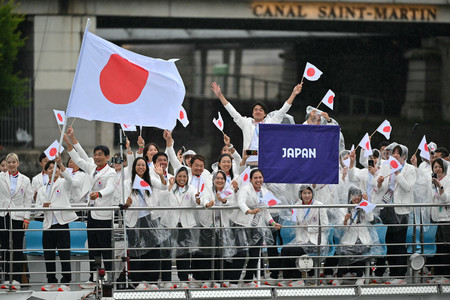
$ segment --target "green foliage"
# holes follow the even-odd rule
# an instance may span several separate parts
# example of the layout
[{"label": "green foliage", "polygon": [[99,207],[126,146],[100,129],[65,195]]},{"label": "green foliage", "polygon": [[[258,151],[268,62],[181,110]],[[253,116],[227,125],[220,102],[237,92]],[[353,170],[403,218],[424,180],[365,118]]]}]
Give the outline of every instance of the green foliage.
[{"label": "green foliage", "polygon": [[14,11],[17,6],[14,2],[14,0],[7,1],[1,0],[0,3],[0,85],[0,114],[3,114],[13,107],[23,106],[28,104],[25,93],[27,80],[19,76],[19,72],[15,72],[14,67],[14,62],[16,61],[19,50],[25,45],[25,38],[22,37],[18,27],[24,19],[24,16],[14,13]]}]

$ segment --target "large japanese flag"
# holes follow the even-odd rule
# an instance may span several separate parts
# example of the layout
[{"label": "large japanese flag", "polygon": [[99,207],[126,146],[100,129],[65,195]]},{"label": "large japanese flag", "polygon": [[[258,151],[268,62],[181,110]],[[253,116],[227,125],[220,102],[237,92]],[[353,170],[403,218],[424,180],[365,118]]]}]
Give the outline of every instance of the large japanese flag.
[{"label": "large japanese flag", "polygon": [[70,117],[76,117],[88,120],[96,120],[124,124],[134,124],[172,130],[175,126],[185,94],[185,88],[182,80],[175,65],[175,60],[166,61],[161,59],[156,59],[137,54],[117,46],[87,31],[84,36],[72,89],[66,113]]}]

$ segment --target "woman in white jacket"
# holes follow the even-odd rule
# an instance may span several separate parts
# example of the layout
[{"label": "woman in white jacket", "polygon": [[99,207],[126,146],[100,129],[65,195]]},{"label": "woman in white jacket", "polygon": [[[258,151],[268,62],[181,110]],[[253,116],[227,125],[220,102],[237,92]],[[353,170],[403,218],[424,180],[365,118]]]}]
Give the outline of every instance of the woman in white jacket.
[{"label": "woman in white jacket", "polygon": [[438,224],[438,228],[436,234],[436,242],[443,243],[437,245],[436,254],[433,259],[433,261],[437,266],[434,267],[434,273],[435,277],[431,282],[436,283],[445,284],[450,282],[450,273],[449,269],[450,261],[450,225],[439,224],[440,223],[450,223],[450,197],[450,179],[447,174],[448,170],[448,164],[441,158],[436,158],[432,164],[432,169],[435,176],[433,176],[431,188],[433,196],[432,202],[436,204],[442,204],[446,206],[433,207],[431,211],[432,221]]},{"label": "woman in white jacket", "polygon": [[[23,245],[24,229],[26,230],[29,225],[30,211],[14,211],[10,212],[2,211],[0,214],[0,242],[4,260],[8,262],[13,260],[13,272],[17,274],[12,276],[12,281],[10,284],[10,264],[6,263],[4,267],[6,281],[1,284],[1,289],[8,289],[11,283],[13,289],[20,289],[20,285],[23,269],[23,264],[15,261],[24,261],[24,256],[22,251]],[[9,153],[6,157],[8,172],[0,172],[0,208],[31,208],[33,193],[30,182],[30,179],[18,171],[19,161],[17,154],[13,153]],[[13,250],[18,250],[13,252],[9,250],[9,232],[12,229]],[[12,223],[12,228],[10,228],[10,223]]]},{"label": "woman in white jacket", "polygon": [[[74,211],[68,211],[62,210],[60,211],[46,211],[44,214],[42,244],[43,244],[47,279],[48,284],[41,288],[42,291],[70,291],[71,274],[70,251],[70,238],[69,223],[74,221],[79,218]],[[44,167],[49,179],[51,179],[54,168],[56,167],[54,180],[53,185],[49,182],[38,190],[37,194],[36,203],[36,207],[61,208],[71,208],[70,195],[72,183],[72,175],[61,163],[61,157],[56,157],[56,166],[54,161],[48,161]],[[58,249],[61,265],[62,274],[61,285],[58,289],[56,285],[58,281],[55,274],[56,268],[55,259],[56,253],[55,249]]]},{"label": "woman in white jacket", "polygon": [[300,271],[296,269],[296,259],[300,256],[310,253],[317,253],[317,246],[327,244],[326,230],[323,226],[328,226],[328,218],[326,209],[312,208],[307,208],[308,205],[322,205],[322,203],[316,200],[313,188],[309,185],[301,185],[299,192],[299,201],[294,205],[303,205],[307,207],[303,208],[297,208],[293,209],[293,214],[292,218],[295,224],[298,225],[295,229],[295,239],[290,243],[284,246],[281,251],[281,255],[284,256],[283,261],[283,272],[286,282],[277,284],[281,286],[304,286],[305,282],[301,279],[302,275]]},{"label": "woman in white jacket", "polygon": [[[240,209],[236,212],[235,223],[240,226],[249,227],[245,229],[247,237],[249,249],[248,253],[249,259],[247,263],[245,276],[244,279],[244,284],[249,287],[256,287],[256,285],[253,281],[253,277],[256,273],[257,262],[261,252],[261,247],[264,240],[264,236],[262,230],[264,226],[271,225],[277,229],[281,229],[281,225],[275,222],[268,209],[261,209],[265,206],[262,201],[264,196],[269,192],[263,185],[264,180],[262,171],[258,169],[253,169],[250,174],[250,184],[247,185],[240,189],[238,196],[238,205]],[[270,238],[272,235],[270,232],[269,234]]]},{"label": "woman in white jacket", "polygon": [[[168,188],[160,181],[151,181],[147,163],[144,158],[139,157],[135,159],[131,168],[131,177],[124,182],[124,193],[127,198],[124,207],[126,209],[130,207],[142,208],[142,210],[127,210],[124,217],[127,228],[127,232],[128,244],[130,248],[129,252],[131,257],[130,262],[131,277],[134,282],[140,282],[135,288],[140,290],[151,289],[158,289],[156,283],[159,277],[159,273],[161,252],[159,246],[165,239],[163,231],[159,230],[159,220],[150,209],[159,205],[155,190],[163,190]],[[137,189],[133,186],[137,175],[150,187],[150,190],[141,189]],[[155,171],[162,176],[164,170],[159,166],[155,166]]]},{"label": "woman in white jacket", "polygon": [[[161,224],[165,227],[170,229],[170,238],[168,246],[176,248],[175,253],[178,276],[181,282],[177,286],[183,288],[187,288],[188,276],[190,272],[191,264],[190,256],[194,250],[194,247],[198,245],[198,230],[191,230],[197,223],[194,210],[184,209],[166,211],[161,217]],[[176,176],[169,179],[169,184],[168,191],[160,200],[160,206],[177,207],[185,207],[183,206],[194,207],[200,204],[200,193],[196,192],[195,188],[189,185],[188,178],[188,172],[187,168],[183,166],[177,170]],[[164,262],[169,263],[163,265],[163,271],[171,273],[171,265],[170,261],[171,253],[166,251]],[[174,286],[163,274],[164,288],[173,288]]]}]

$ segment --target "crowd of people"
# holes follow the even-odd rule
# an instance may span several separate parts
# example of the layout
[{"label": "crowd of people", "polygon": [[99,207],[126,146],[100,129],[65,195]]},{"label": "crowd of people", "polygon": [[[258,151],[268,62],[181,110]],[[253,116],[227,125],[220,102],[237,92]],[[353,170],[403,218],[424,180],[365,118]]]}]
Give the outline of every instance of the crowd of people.
[{"label": "crowd of people", "polygon": [[[130,279],[136,289],[180,288],[257,287],[258,263],[266,247],[270,275],[261,280],[265,285],[304,286],[305,279],[298,265],[298,258],[317,255],[325,256],[324,283],[340,286],[345,275],[354,272],[357,286],[364,284],[363,272],[364,260],[371,255],[377,255],[376,268],[371,279],[373,283],[400,284],[406,284],[407,249],[405,244],[408,224],[413,224],[411,203],[433,203],[443,205],[419,209],[420,223],[438,225],[436,236],[437,250],[431,262],[434,266],[434,277],[429,283],[450,283],[450,237],[448,205],[450,201],[450,180],[447,174],[450,153],[446,148],[433,145],[430,160],[424,160],[419,164],[415,154],[409,158],[408,148],[401,144],[383,142],[366,158],[362,150],[358,161],[364,168],[358,168],[356,151],[345,150],[342,136],[339,160],[339,183],[334,185],[316,184],[277,184],[264,182],[264,174],[258,167],[258,157],[245,150],[258,150],[260,123],[280,123],[302,88],[302,84],[296,85],[280,110],[270,115],[262,102],[252,106],[252,117],[244,117],[226,100],[218,84],[212,83],[211,88],[243,133],[242,157],[224,133],[224,144],[210,172],[204,157],[192,150],[175,152],[172,132],[165,130],[163,134],[167,146],[163,153],[155,143],[146,143],[142,137],[137,139],[138,150],[133,152],[128,139],[125,146],[126,155],[111,155],[109,148],[103,145],[95,146],[92,158],[83,150],[71,126],[63,136],[70,157],[65,166],[60,157],[49,161],[44,153],[38,159],[43,170],[31,180],[19,172],[20,158],[12,152],[1,161],[0,188],[0,208],[65,208],[85,204],[90,207],[120,207],[126,229]],[[47,210],[43,213],[25,211],[4,211],[0,212],[0,242],[4,262],[24,260],[22,249],[24,234],[32,218],[43,222],[43,242],[47,281],[42,291],[70,290],[71,277],[69,224],[85,214],[68,210]],[[93,288],[96,258],[101,257],[106,273],[121,272],[113,267],[113,255],[114,210],[89,210],[87,214],[88,244],[90,264],[90,278],[81,288]],[[6,264],[2,289],[20,289],[23,268],[20,263]],[[304,125],[338,125],[327,113],[314,109],[308,111]],[[284,205],[293,205],[294,209],[269,209],[263,198],[270,192]],[[381,238],[376,229],[376,225],[387,225],[385,240],[388,255],[382,256]],[[402,206],[378,207],[371,211],[356,208],[363,201],[379,205],[393,203]],[[392,175],[386,162],[391,155],[403,165]],[[60,255],[62,276],[59,286],[55,270],[55,249]],[[328,255],[331,243],[336,245],[335,257]],[[355,204],[351,208],[329,207],[336,204]],[[172,261],[176,264],[177,282],[172,275]],[[241,176],[250,167],[249,180]],[[307,276],[313,276],[314,268],[308,271]],[[284,231],[292,233],[289,239]],[[171,207],[164,210],[157,207]]]}]

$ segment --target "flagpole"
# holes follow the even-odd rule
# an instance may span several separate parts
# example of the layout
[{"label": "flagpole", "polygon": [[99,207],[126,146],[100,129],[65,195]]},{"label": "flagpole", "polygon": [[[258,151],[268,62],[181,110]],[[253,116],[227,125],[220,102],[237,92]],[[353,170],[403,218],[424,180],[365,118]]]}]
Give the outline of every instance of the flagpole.
[{"label": "flagpole", "polygon": [[[63,128],[60,133],[60,137],[59,144],[57,152],[57,155],[60,155],[61,146],[63,138],[63,137],[67,123],[67,118],[64,118],[63,127]],[[49,197],[52,190],[53,184],[57,166],[55,162],[51,178],[50,185],[50,189],[48,193],[47,194],[47,202],[49,202]],[[59,125],[58,126],[59,128]]]},{"label": "flagpole", "polygon": [[368,137],[370,138],[378,131],[376,130]]},{"label": "flagpole", "polygon": [[76,119],[76,116],[72,121],[72,122],[70,126],[71,127],[72,127]]},{"label": "flagpole", "polygon": [[320,102],[316,108],[316,111],[320,105],[321,105],[322,101],[320,101]]}]

